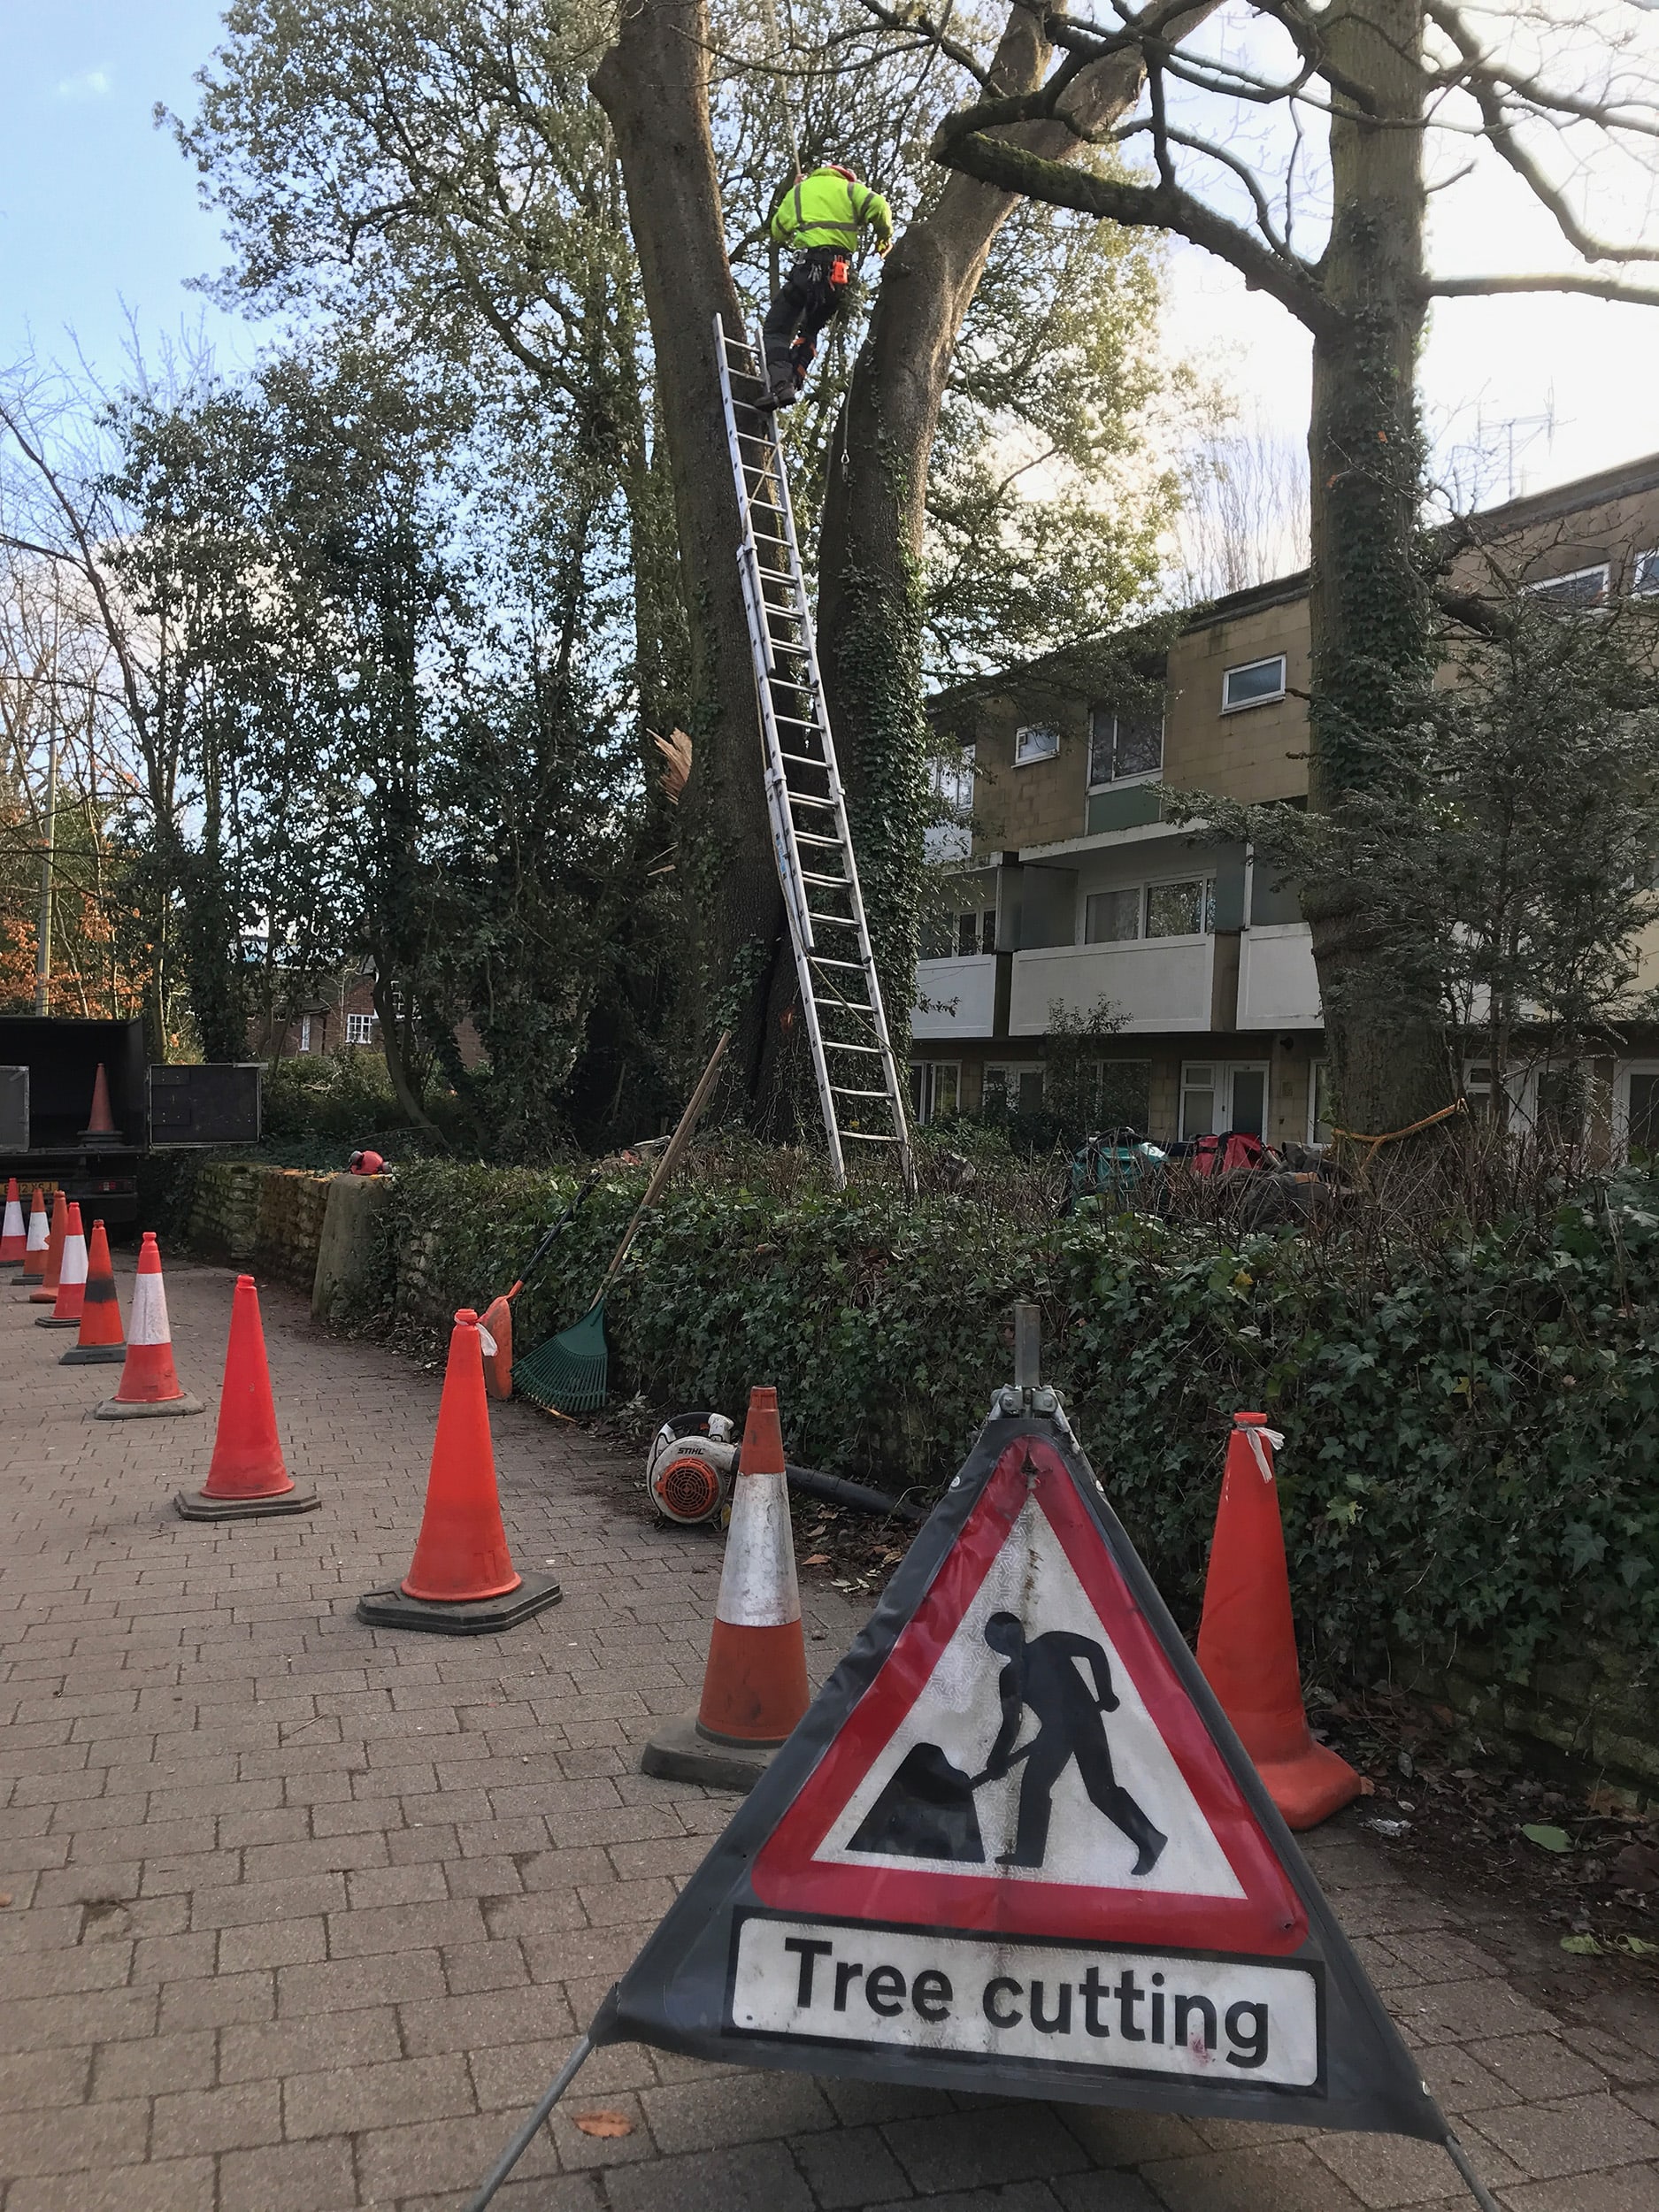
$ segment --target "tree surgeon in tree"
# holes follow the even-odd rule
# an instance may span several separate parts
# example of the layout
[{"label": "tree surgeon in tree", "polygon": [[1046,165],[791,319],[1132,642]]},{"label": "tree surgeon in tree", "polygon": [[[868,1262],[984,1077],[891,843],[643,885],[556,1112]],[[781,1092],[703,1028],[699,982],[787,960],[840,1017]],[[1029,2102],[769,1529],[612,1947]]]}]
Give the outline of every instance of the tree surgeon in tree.
[{"label": "tree surgeon in tree", "polygon": [[[1018,1760],[1024,1762],[1014,1848],[1000,1855],[999,1863],[1029,1870],[1041,1867],[1046,1857],[1054,1787],[1073,1758],[1092,1804],[1137,1847],[1133,1874],[1149,1873],[1168,1841],[1132,1795],[1117,1780],[1102,1716],[1118,1709],[1107,1654],[1098,1643],[1060,1629],[1027,1640],[1017,1615],[999,1610],[986,1622],[985,1642],[1007,1659],[997,1683],[1002,1718],[980,1780],[1000,1779]],[[1039,1732],[1018,1754],[1012,1749],[1027,1707],[1038,1717]],[[1091,1694],[1079,1671],[1079,1661],[1088,1667],[1094,1685]]]},{"label": "tree surgeon in tree", "polygon": [[878,253],[884,257],[893,243],[892,215],[887,200],[843,165],[822,165],[807,173],[798,173],[771,219],[771,236],[797,254],[762,326],[769,392],[761,405],[774,408],[791,405],[802,392],[820,332],[843,310],[853,260],[866,227],[874,232]]}]

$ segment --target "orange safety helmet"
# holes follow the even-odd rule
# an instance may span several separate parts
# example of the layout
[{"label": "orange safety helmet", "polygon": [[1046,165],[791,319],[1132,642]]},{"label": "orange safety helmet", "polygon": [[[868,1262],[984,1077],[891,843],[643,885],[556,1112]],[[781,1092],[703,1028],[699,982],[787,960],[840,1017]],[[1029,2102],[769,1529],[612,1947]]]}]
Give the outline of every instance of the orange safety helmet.
[{"label": "orange safety helmet", "polygon": [[385,1164],[382,1156],[373,1150],[364,1149],[352,1152],[348,1164],[348,1171],[355,1175],[374,1176],[383,1172]]},{"label": "orange safety helmet", "polygon": [[831,163],[827,163],[822,165],[831,173],[838,175],[850,183],[857,180],[856,172],[843,165]]}]

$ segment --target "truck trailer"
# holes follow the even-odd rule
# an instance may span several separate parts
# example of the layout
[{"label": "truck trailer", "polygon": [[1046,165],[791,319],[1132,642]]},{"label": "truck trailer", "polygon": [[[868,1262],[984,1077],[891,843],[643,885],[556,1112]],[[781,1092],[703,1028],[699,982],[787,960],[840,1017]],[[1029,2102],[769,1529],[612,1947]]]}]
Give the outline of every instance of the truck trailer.
[{"label": "truck trailer", "polygon": [[[148,1153],[164,1148],[256,1143],[261,1133],[261,1066],[259,1063],[150,1064],[143,1021],[33,1016],[0,1016],[0,1177],[16,1176],[26,1194],[30,1185],[56,1186],[112,1230],[137,1222],[137,1170]],[[95,1127],[94,1102],[100,1065],[105,1073],[111,1128]]]}]

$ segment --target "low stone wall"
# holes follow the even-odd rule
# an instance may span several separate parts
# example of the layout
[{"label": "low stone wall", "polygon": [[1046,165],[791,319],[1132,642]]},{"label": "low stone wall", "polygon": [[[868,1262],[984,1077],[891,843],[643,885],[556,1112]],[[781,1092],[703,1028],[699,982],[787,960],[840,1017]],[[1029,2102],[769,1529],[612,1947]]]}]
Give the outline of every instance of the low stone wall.
[{"label": "low stone wall", "polygon": [[245,1267],[257,1275],[311,1292],[331,1175],[249,1164],[212,1162],[204,1164],[196,1174],[186,1229],[190,1248],[202,1255]]},{"label": "low stone wall", "polygon": [[1576,1655],[1541,1659],[1522,1676],[1504,1674],[1490,1651],[1467,1646],[1440,1659],[1413,1658],[1401,1669],[1404,1687],[1455,1712],[1466,1735],[1490,1751],[1502,1747],[1528,1766],[1568,1785],[1611,1786],[1648,1804],[1659,1804],[1659,1659],[1641,1668],[1617,1654],[1590,1647]]},{"label": "low stone wall", "polygon": [[253,1252],[253,1271],[309,1294],[312,1288],[328,1193],[334,1176],[300,1170],[264,1169]]},{"label": "low stone wall", "polygon": [[186,1228],[190,1248],[204,1256],[242,1263],[251,1260],[254,1255],[265,1179],[272,1171],[260,1165],[214,1162],[203,1164],[196,1173]]}]

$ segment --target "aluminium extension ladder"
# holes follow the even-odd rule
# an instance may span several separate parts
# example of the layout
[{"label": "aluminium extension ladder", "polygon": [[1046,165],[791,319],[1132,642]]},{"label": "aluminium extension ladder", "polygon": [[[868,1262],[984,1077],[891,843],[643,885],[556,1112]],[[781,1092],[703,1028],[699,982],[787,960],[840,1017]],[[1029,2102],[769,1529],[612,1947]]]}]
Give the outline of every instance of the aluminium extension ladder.
[{"label": "aluminium extension ladder", "polygon": [[805,1023],[836,1187],[845,1187],[848,1141],[894,1148],[906,1190],[914,1192],[915,1178],[905,1097],[887,1025],[816,651],[814,633],[775,412],[751,404],[766,389],[760,354],[746,335],[728,336],[717,313],[714,329],[726,431],[742,526],[738,558],[751,644],[763,746],[765,790],[776,859],[788,918]]}]

